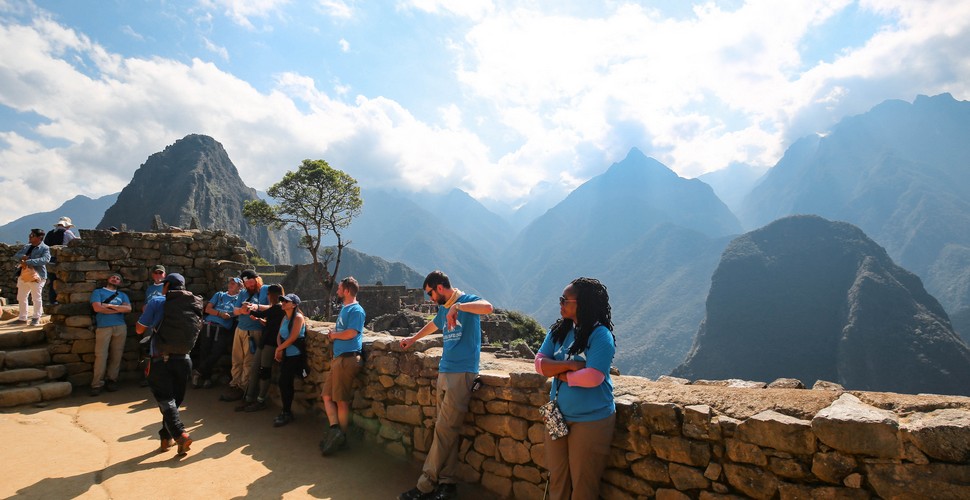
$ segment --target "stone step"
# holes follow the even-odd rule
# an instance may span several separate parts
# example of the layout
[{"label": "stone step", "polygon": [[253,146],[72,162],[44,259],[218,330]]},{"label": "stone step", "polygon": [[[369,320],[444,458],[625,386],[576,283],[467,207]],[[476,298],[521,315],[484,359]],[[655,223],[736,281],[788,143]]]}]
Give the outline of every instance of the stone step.
[{"label": "stone step", "polygon": [[20,368],[0,371],[0,385],[20,385],[41,380],[47,380],[49,376],[48,370],[35,368]]},{"label": "stone step", "polygon": [[47,347],[41,347],[11,350],[5,351],[2,356],[2,363],[1,367],[8,370],[19,368],[32,368],[44,367],[51,364],[51,356]]},{"label": "stone step", "polygon": [[46,335],[42,326],[29,326],[20,329],[12,330],[6,329],[0,332],[0,350],[3,350],[29,346],[39,344],[46,342]]},{"label": "stone step", "polygon": [[69,396],[72,392],[73,388],[69,382],[58,381],[56,382],[48,382],[33,386],[0,389],[0,407],[10,407],[38,403],[44,401],[48,401]]}]

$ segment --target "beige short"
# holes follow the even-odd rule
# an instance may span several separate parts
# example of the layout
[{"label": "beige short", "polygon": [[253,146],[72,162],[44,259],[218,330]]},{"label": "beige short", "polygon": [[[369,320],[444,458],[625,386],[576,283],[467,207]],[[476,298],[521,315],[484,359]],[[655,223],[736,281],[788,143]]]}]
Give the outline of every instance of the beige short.
[{"label": "beige short", "polygon": [[325,396],[329,395],[332,401],[351,401],[354,395],[353,390],[354,381],[361,367],[361,356],[358,354],[351,356],[338,356],[332,360],[330,372],[324,385],[323,394]]}]

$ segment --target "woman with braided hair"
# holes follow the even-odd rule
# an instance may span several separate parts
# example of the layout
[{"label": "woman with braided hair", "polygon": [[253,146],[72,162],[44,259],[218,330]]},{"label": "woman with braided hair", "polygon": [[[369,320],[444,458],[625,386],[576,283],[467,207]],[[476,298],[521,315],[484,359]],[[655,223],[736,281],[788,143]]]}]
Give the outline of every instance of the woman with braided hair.
[{"label": "woman with braided hair", "polygon": [[598,499],[600,481],[609,456],[616,415],[610,369],[615,352],[615,343],[609,298],[606,287],[596,279],[582,277],[572,281],[559,297],[561,318],[554,323],[541,346],[535,360],[537,373],[554,378],[549,398],[556,401],[570,431],[564,436],[555,439],[547,430],[545,442],[545,461],[550,473],[549,492],[551,499]]}]

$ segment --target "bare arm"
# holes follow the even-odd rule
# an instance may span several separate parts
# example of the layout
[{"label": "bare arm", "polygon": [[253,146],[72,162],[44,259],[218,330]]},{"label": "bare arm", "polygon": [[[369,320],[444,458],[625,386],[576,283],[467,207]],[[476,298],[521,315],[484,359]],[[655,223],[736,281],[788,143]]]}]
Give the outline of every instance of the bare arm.
[{"label": "bare arm", "polygon": [[546,356],[542,354],[537,354],[535,363],[537,372],[548,377],[557,377],[561,374],[585,368],[585,362],[581,361],[568,360],[558,361]]},{"label": "bare arm", "polygon": [[418,340],[439,330],[432,320],[426,324],[421,330],[414,335],[410,337],[401,340],[400,342],[402,349],[408,349],[412,345]]},{"label": "bare arm", "polygon": [[328,335],[331,340],[351,340],[355,338],[360,332],[354,329],[346,329],[342,331],[338,332],[331,329]]}]

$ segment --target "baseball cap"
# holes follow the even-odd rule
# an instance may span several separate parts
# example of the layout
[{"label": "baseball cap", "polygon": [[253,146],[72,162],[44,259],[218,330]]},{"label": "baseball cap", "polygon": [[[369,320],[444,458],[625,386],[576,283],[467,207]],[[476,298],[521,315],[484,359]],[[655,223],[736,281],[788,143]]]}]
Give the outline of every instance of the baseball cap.
[{"label": "baseball cap", "polygon": [[288,302],[292,302],[295,306],[299,306],[301,302],[300,297],[294,293],[289,293],[280,298],[281,301]]},{"label": "baseball cap", "polygon": [[244,280],[249,279],[254,279],[258,277],[258,274],[254,271],[256,270],[249,269],[245,269],[247,270],[242,271],[240,275],[240,278]]},{"label": "baseball cap", "polygon": [[164,266],[162,265],[154,265],[152,269],[153,273],[155,271],[160,271],[165,272],[166,270]]},{"label": "baseball cap", "polygon": [[163,281],[163,283],[168,283],[171,285],[175,285],[179,287],[185,287],[185,279],[181,274],[177,273],[172,273],[167,275]]}]

